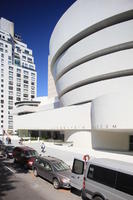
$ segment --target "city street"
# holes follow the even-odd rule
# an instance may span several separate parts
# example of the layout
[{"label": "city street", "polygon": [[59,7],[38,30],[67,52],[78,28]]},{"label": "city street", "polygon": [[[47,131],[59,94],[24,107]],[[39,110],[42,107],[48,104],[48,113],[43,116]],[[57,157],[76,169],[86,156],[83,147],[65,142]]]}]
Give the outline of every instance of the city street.
[{"label": "city street", "polygon": [[36,200],[63,200],[61,199],[68,200],[78,200],[82,198],[79,195],[70,193],[70,190],[61,189],[57,190],[54,189],[52,184],[39,177],[34,177],[32,170],[28,171],[24,170],[18,166],[14,165],[12,161],[13,160],[4,160],[0,157],[0,200],[13,200],[17,199],[22,200],[26,199],[31,200],[29,199]]}]

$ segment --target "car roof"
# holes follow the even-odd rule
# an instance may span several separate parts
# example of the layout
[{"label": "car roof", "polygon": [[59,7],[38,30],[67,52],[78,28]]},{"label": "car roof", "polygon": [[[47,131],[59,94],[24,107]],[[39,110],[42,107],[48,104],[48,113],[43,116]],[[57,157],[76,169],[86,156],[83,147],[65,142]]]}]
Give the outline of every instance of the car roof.
[{"label": "car roof", "polygon": [[26,146],[18,146],[14,148],[16,149],[20,149],[25,151],[30,150],[35,150],[33,148]]},{"label": "car roof", "polygon": [[15,146],[10,145],[6,146],[5,144],[5,148],[15,148]]},{"label": "car roof", "polygon": [[103,167],[110,169],[115,170],[122,172],[129,173],[127,174],[132,174],[133,176],[133,163],[130,163],[122,161],[112,159],[104,158],[91,158],[89,161],[90,164],[92,164]]},{"label": "car roof", "polygon": [[48,156],[44,156],[39,158],[43,159],[41,160],[45,160],[53,162],[58,162],[62,161],[63,163],[63,161],[55,157]]}]

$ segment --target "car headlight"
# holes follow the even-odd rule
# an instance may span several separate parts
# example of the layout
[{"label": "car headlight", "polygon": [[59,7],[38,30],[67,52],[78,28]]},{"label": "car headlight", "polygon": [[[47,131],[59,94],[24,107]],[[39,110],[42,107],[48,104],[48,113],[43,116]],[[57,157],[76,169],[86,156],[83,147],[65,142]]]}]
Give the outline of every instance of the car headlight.
[{"label": "car headlight", "polygon": [[70,183],[70,179],[68,178],[63,178],[61,179],[63,183]]}]

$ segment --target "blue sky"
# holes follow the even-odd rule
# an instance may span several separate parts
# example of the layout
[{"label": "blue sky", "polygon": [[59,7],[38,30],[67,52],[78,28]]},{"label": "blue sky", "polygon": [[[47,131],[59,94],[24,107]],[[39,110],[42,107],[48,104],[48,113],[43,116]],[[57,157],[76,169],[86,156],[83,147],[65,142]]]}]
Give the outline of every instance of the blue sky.
[{"label": "blue sky", "polygon": [[37,86],[38,84],[37,91],[37,96],[46,96],[47,94],[47,78],[48,70],[47,72],[48,64],[49,41],[52,32],[56,24],[65,11],[76,1],[74,0],[19,0],[0,0],[0,17],[3,17],[15,23],[15,33],[20,34],[24,42],[28,45],[28,48],[31,48],[33,51],[38,77]]}]

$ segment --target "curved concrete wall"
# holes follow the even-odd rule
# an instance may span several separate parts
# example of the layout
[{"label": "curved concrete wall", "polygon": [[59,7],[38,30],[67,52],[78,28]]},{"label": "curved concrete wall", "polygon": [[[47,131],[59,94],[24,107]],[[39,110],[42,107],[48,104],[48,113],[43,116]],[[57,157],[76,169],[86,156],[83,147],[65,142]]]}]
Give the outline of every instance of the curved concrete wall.
[{"label": "curved concrete wall", "polygon": [[133,94],[131,90],[130,93],[126,91],[123,91],[123,93],[116,93],[102,96],[96,99],[92,102],[91,111],[91,119],[92,119],[91,123],[93,131],[95,129],[100,131],[105,130],[114,130],[116,129],[121,131],[122,132],[126,132],[126,128],[128,130],[132,130],[133,128]]},{"label": "curved concrete wall", "polygon": [[50,41],[50,55],[53,60],[54,56],[58,53],[65,43],[67,47],[68,45],[68,41],[70,42],[71,39],[75,39],[74,37],[76,36],[83,31],[91,27],[99,22],[101,22],[106,19],[111,18],[111,17],[127,11],[132,9],[133,7],[133,1],[131,0],[116,0],[118,1],[112,0],[108,1],[104,0],[89,0],[91,1],[85,0],[77,0],[64,14],[59,21],[56,26],[52,34]]},{"label": "curved concrete wall", "polygon": [[117,1],[113,0],[109,1],[103,0],[100,1],[96,0],[91,1],[85,0],[79,0],[71,6],[62,17],[57,24],[51,37],[50,44],[50,49],[51,69],[55,80],[57,92],[62,103],[65,106],[84,103],[85,102],[89,102],[101,95],[119,91],[120,90],[126,90],[133,86],[133,61],[132,57],[133,49],[133,0],[119,0]]},{"label": "curved concrete wall", "polygon": [[[133,86],[133,61],[132,57],[133,53],[133,0],[99,0],[78,0],[66,11],[57,24],[52,34],[50,42],[50,64],[56,87],[59,98],[63,106],[69,106],[81,104],[81,108],[88,101],[91,106],[91,116],[84,116],[91,121],[91,138],[88,130],[88,146],[91,139],[92,148],[101,149],[129,150],[129,137],[133,130],[132,122],[133,104],[132,106],[133,98],[131,95]],[[75,135],[70,136],[71,140],[77,137],[82,137],[82,133],[78,133],[75,129]],[[121,141],[119,138],[121,133]]]}]

